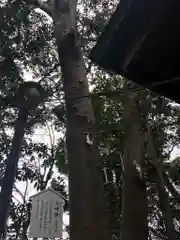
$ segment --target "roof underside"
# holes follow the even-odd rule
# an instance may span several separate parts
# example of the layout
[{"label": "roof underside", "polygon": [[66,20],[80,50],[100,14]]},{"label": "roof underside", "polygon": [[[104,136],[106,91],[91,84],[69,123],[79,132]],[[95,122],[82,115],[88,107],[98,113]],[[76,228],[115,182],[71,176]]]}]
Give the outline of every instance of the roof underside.
[{"label": "roof underside", "polygon": [[[179,12],[180,6],[180,1],[176,0],[146,0],[121,0],[121,1],[101,36],[100,37],[98,42],[90,55],[91,59],[102,67],[120,74],[134,81],[143,86],[147,86],[156,92],[175,101],[180,103],[180,93],[179,95],[180,80],[176,79],[180,77],[180,69],[179,65],[180,57],[180,16]],[[153,84],[155,87],[149,87]]]}]

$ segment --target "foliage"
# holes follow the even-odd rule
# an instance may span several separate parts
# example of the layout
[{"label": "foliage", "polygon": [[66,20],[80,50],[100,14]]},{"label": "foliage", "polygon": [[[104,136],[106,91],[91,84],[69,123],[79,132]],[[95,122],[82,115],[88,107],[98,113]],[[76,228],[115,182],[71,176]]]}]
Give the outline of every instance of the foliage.
[{"label": "foliage", "polygon": [[[9,106],[7,99],[22,82],[27,80],[24,71],[30,71],[33,79],[39,80],[47,93],[47,97],[37,110],[30,115],[28,121],[28,126],[22,148],[21,156],[16,177],[16,182],[9,213],[9,223],[7,227],[7,235],[17,240],[24,230],[26,236],[29,223],[29,214],[31,205],[27,191],[18,189],[19,183],[30,186],[37,191],[43,190],[50,185],[57,191],[64,195],[66,199],[65,211],[68,211],[68,198],[65,181],[68,170],[66,147],[64,138],[66,123],[64,119],[65,110],[62,114],[64,121],[58,122],[51,109],[58,105],[64,108],[64,95],[62,89],[62,83],[53,31],[52,22],[41,11],[33,10],[23,1],[8,0],[0,9],[0,24],[1,28],[0,39],[0,100],[1,104],[0,109],[0,182],[2,182],[6,160],[10,150],[13,132],[14,123],[17,116],[17,111]],[[99,147],[101,152],[102,174],[104,178],[105,188],[109,203],[110,226],[114,239],[119,239],[120,234],[122,202],[123,167],[124,141],[124,115],[125,109],[123,103],[124,92],[123,88],[124,80],[119,76],[105,73],[91,64],[87,58],[89,51],[95,43],[118,1],[82,1],[78,5],[77,13],[78,28],[86,65],[87,73],[90,82],[93,89],[92,100],[95,113],[100,142]],[[143,124],[149,123],[152,128],[158,158],[163,164],[163,171],[166,175],[166,185],[169,192],[169,200],[173,213],[177,235],[179,232],[179,209],[178,188],[180,184],[179,171],[179,158],[169,162],[172,150],[180,144],[180,115],[179,106],[175,106],[168,100],[158,96],[150,91],[138,91],[137,103],[139,107]],[[145,168],[146,182],[148,189],[149,211],[149,228],[150,236],[155,236],[161,239],[167,238],[154,180],[154,170],[147,160]],[[48,128],[46,141],[38,140],[33,136],[42,129]],[[168,184],[172,183],[171,190]],[[54,129],[48,127],[53,125]]]}]

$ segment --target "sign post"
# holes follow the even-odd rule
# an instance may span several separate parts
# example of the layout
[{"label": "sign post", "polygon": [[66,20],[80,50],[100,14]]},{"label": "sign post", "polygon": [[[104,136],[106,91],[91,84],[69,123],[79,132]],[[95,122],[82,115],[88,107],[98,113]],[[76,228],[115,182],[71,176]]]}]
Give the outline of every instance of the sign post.
[{"label": "sign post", "polygon": [[32,197],[32,208],[31,213],[30,228],[29,237],[32,238],[62,238],[63,216],[64,198],[58,193],[49,187],[48,189],[37,194],[33,196]]}]

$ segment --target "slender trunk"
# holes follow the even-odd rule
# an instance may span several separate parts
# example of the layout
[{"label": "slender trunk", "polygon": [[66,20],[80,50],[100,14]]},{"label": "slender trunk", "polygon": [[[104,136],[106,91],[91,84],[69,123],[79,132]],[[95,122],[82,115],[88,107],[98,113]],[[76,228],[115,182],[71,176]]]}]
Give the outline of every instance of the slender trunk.
[{"label": "slender trunk", "polygon": [[123,194],[122,213],[121,240],[132,240],[136,239],[147,240],[148,238],[148,224],[147,220],[148,210],[148,205],[146,193],[146,186],[143,180],[143,173],[142,166],[144,158],[144,135],[140,120],[139,113],[135,102],[134,97],[130,96],[131,97],[126,96],[125,105],[125,113],[124,117],[125,123],[125,142],[124,165],[124,177]]},{"label": "slender trunk", "polygon": [[148,154],[150,158],[151,163],[154,167],[156,171],[156,180],[157,192],[159,197],[160,207],[163,215],[167,233],[167,236],[169,240],[173,240],[177,239],[174,227],[172,214],[170,206],[168,200],[168,193],[166,192],[164,180],[163,176],[163,172],[162,168],[161,163],[157,158],[156,152],[152,136],[152,133],[150,128],[148,125]]},{"label": "slender trunk", "polygon": [[[96,144],[96,133],[95,124],[91,100],[88,96],[89,95],[88,80],[87,81],[85,66],[80,47],[77,34],[69,12],[63,12],[60,16],[64,16],[56,21],[55,26],[55,33],[63,79],[67,114],[67,145],[68,153],[69,175],[70,216],[70,239],[73,240],[103,240],[110,239],[108,232],[109,232],[107,218],[103,181],[100,172],[100,156]],[[88,143],[87,138],[92,138],[92,144]]]}]

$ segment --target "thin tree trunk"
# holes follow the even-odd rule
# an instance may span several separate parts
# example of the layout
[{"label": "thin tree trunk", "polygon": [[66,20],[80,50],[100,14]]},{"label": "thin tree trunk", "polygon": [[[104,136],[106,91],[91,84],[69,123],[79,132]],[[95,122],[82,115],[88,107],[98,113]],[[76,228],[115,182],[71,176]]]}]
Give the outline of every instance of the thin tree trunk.
[{"label": "thin tree trunk", "polygon": [[152,136],[152,132],[151,131],[150,126],[148,126],[148,156],[150,157],[150,161],[152,165],[153,165],[156,171],[156,180],[157,192],[159,197],[160,207],[163,215],[167,233],[167,236],[169,240],[173,240],[177,239],[173,223],[173,219],[171,209],[168,200],[168,193],[166,192],[164,180],[163,176],[163,172],[162,168],[161,163],[157,158],[156,152]]},{"label": "thin tree trunk", "polygon": [[132,240],[136,239],[147,240],[148,238],[148,224],[147,220],[148,210],[148,206],[146,192],[146,186],[143,180],[143,173],[142,166],[144,158],[144,135],[140,120],[139,113],[137,106],[135,102],[135,98],[131,92],[131,96],[126,96],[125,105],[124,107],[125,109],[124,119],[125,123],[125,142],[124,165],[124,177],[123,194],[122,215],[121,236],[121,240]]},{"label": "thin tree trunk", "polygon": [[[55,16],[55,33],[59,57],[63,78],[67,116],[67,145],[68,153],[69,175],[70,214],[70,240],[103,240],[110,239],[108,225],[106,209],[106,204],[104,192],[103,180],[100,173],[100,155],[96,145],[96,133],[94,117],[91,100],[88,96],[89,95],[88,80],[87,81],[85,66],[81,51],[77,33],[75,27],[75,19],[72,19],[73,13],[76,9],[76,6],[72,6],[75,8],[68,11],[62,11],[60,7],[58,16]],[[87,138],[92,138],[92,144],[88,143]]]}]

